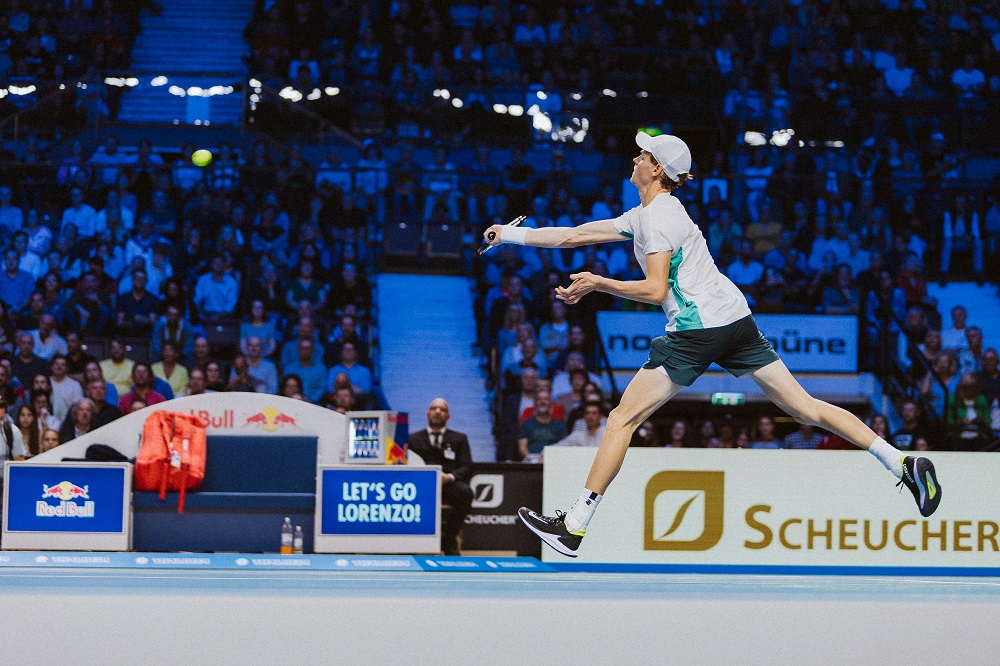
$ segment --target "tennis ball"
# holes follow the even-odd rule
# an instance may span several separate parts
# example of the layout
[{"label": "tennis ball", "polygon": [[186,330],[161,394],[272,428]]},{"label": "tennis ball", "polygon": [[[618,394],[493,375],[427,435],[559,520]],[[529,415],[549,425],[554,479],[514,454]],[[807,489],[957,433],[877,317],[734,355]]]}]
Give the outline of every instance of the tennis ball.
[{"label": "tennis ball", "polygon": [[212,161],[213,157],[212,153],[208,150],[204,149],[198,149],[192,155],[192,162],[199,167],[207,166]]}]

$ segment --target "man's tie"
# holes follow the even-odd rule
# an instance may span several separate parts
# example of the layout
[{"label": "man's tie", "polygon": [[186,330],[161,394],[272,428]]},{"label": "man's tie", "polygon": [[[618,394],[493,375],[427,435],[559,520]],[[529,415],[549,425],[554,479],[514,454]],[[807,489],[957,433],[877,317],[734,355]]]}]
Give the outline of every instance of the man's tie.
[{"label": "man's tie", "polygon": [[436,431],[433,435],[433,446],[438,449],[442,448],[441,447],[441,433]]}]

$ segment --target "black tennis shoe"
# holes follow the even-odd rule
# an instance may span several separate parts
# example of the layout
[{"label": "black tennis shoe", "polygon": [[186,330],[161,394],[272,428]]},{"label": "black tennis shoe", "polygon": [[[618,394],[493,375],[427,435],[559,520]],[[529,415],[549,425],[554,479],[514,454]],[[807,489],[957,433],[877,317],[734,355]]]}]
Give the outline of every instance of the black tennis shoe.
[{"label": "black tennis shoe", "polygon": [[524,524],[548,545],[561,554],[573,558],[577,557],[577,552],[586,531],[571,533],[567,528],[565,524],[566,513],[556,510],[556,517],[547,517],[530,510],[523,506],[517,513]]},{"label": "black tennis shoe", "polygon": [[942,490],[936,476],[934,465],[926,458],[922,457],[904,456],[902,463],[903,472],[897,485],[905,485],[912,493],[922,516],[927,517],[935,512],[941,500]]}]

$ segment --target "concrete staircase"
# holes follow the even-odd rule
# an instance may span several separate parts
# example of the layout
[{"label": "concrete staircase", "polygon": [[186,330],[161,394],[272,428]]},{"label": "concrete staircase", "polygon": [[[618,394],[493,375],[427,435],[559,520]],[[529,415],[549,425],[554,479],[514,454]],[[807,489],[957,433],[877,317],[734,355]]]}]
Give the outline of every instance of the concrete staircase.
[{"label": "concrete staircase", "polygon": [[495,460],[495,446],[492,431],[492,418],[482,372],[472,348],[476,340],[469,280],[459,277],[395,274],[378,275],[379,326],[381,345],[382,387],[391,409],[410,412],[410,432],[426,427],[425,413],[430,402],[439,396],[449,402],[451,417],[448,427],[468,435],[474,461],[487,462]]},{"label": "concrete staircase", "polygon": [[[177,123],[225,125],[239,125],[243,99],[239,91],[208,97],[187,94],[183,97],[170,92],[181,88],[186,94],[193,86],[207,91],[214,86],[231,86],[242,80],[245,72],[243,57],[249,50],[242,33],[252,15],[255,0],[166,0],[161,16],[144,16],[143,27],[133,50],[132,69],[140,83],[124,93],[119,119],[128,122],[153,123]],[[153,86],[151,82],[158,76],[166,76],[165,85]]]}]

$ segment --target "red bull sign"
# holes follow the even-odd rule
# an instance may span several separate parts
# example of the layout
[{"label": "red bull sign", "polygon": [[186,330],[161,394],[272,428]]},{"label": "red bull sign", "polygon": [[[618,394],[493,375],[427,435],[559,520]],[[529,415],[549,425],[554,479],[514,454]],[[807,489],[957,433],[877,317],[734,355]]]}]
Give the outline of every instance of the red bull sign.
[{"label": "red bull sign", "polygon": [[3,540],[3,549],[100,550],[126,550],[129,545],[130,529],[131,463],[74,463],[8,462],[5,466]]},{"label": "red bull sign", "polygon": [[[63,481],[55,485],[51,486],[43,484],[42,500],[36,502],[35,515],[39,517],[50,518],[93,518],[95,514],[93,501],[86,501],[82,504],[78,504],[75,500],[89,500],[89,486],[81,487],[68,481]],[[60,500],[59,504],[54,505],[44,500],[54,498]]]},{"label": "red bull sign", "polygon": [[266,431],[270,432],[285,427],[297,428],[298,426],[294,417],[272,407],[269,407],[249,416],[245,420],[244,427],[259,427]]}]

